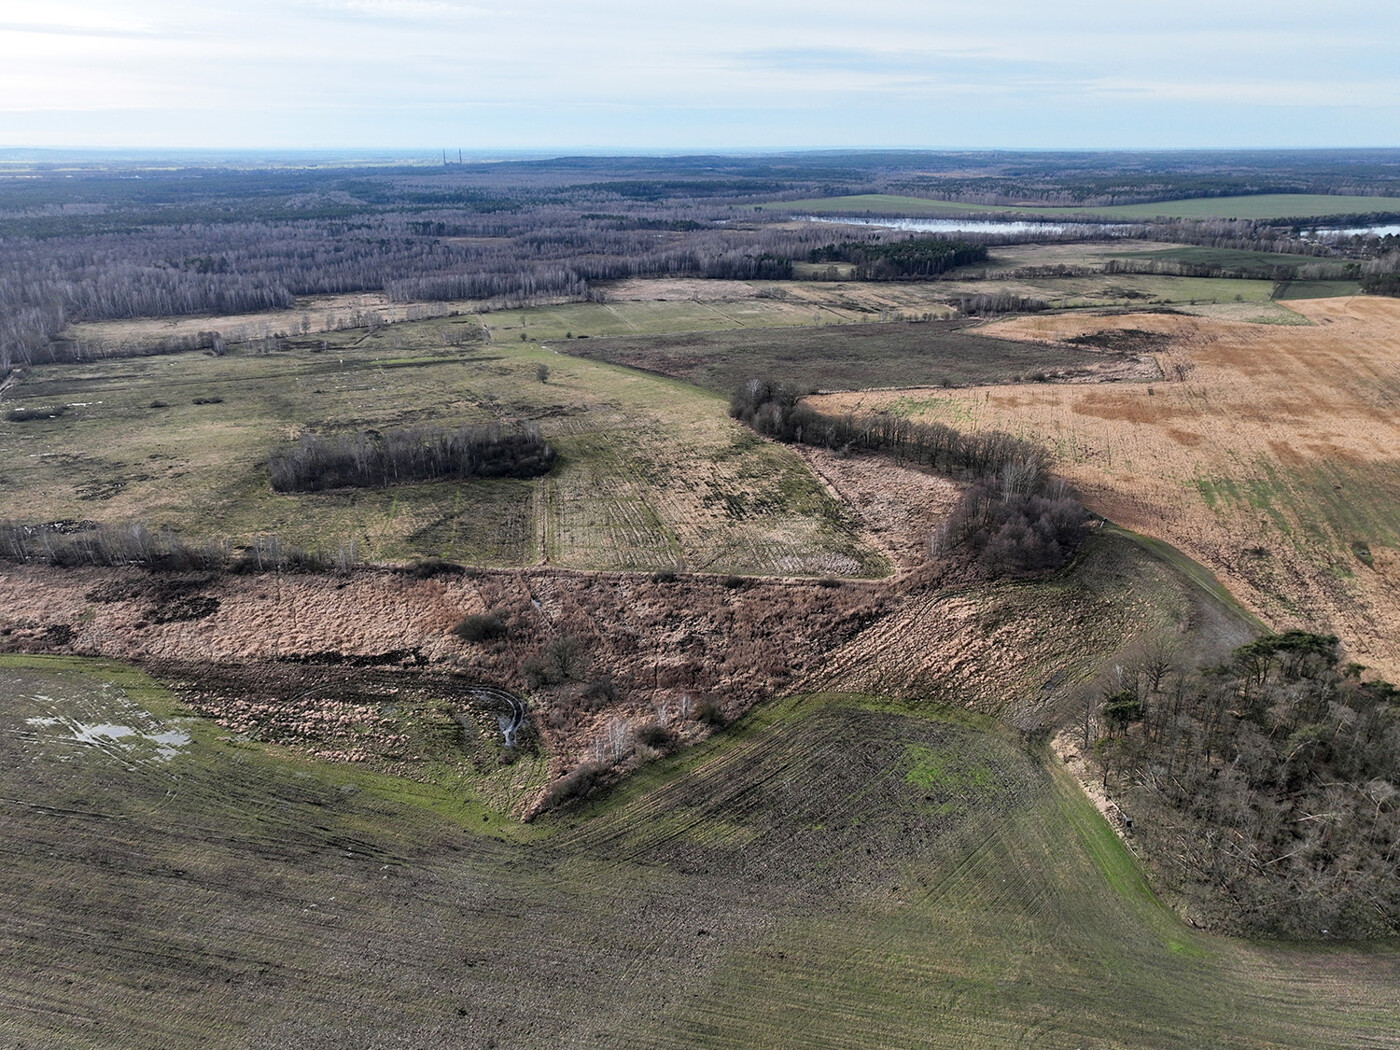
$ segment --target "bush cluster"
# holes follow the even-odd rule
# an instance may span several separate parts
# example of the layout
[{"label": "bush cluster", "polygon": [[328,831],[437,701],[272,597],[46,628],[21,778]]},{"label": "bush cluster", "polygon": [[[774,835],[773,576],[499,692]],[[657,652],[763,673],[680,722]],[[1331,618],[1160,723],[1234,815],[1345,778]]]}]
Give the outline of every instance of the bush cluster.
[{"label": "bush cluster", "polygon": [[526,426],[517,431],[505,431],[497,424],[452,428],[407,428],[339,436],[305,435],[293,446],[273,455],[269,460],[272,488],[278,492],[309,491],[349,487],[379,488],[395,484],[450,478],[536,477],[549,471],[556,455],[534,427]]},{"label": "bush cluster", "polygon": [[835,450],[862,450],[885,454],[973,482],[931,542],[936,552],[967,548],[992,575],[1023,575],[1055,569],[1070,559],[1085,539],[1091,517],[1063,483],[1051,478],[1049,454],[1038,445],[995,431],[966,434],[941,424],[921,424],[890,415],[831,417],[800,403],[797,392],[770,381],[751,380],[733,393],[729,412],[761,433],[782,441],[819,445]]},{"label": "bush cluster", "polygon": [[466,616],[454,627],[453,632],[457,637],[470,642],[479,642],[501,638],[507,634],[507,625],[500,614],[493,612],[482,614],[474,614]]},{"label": "bush cluster", "polygon": [[964,546],[992,576],[1026,575],[1053,570],[1070,560],[1085,540],[1091,516],[1062,486],[1051,485],[1049,491],[1017,490],[997,480],[983,480],[971,485],[932,540],[933,549],[946,551]]}]

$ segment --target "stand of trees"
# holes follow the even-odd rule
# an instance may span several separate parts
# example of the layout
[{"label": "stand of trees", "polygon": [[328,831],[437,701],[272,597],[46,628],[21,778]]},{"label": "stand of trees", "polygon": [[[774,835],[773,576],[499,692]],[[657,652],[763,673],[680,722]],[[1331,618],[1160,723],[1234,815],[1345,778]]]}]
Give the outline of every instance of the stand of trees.
[{"label": "stand of trees", "polygon": [[730,414],[759,433],[787,443],[804,443],[834,450],[882,452],[898,460],[912,462],[958,478],[973,480],[997,476],[1008,463],[1029,464],[1037,477],[1047,474],[1050,459],[1043,447],[995,430],[967,435],[939,423],[922,424],[887,414],[839,417],[824,415],[800,402],[798,392],[769,380],[754,379],[745,383],[731,395]]},{"label": "stand of trees", "polygon": [[407,428],[338,436],[305,435],[293,446],[272,456],[269,461],[272,488],[278,492],[309,491],[348,487],[383,487],[394,484],[450,478],[530,478],[549,472],[556,454],[534,427],[527,425],[515,432],[505,431],[497,423],[451,429]]},{"label": "stand of trees", "polygon": [[1386,273],[1384,274],[1368,274],[1361,279],[1361,290],[1368,294],[1380,295],[1396,297],[1400,295],[1400,273]]},{"label": "stand of trees", "polygon": [[808,259],[811,263],[846,262],[854,265],[854,278],[864,280],[887,280],[903,278],[931,277],[961,266],[988,261],[987,246],[966,241],[924,237],[912,238],[886,243],[874,243],[850,240],[830,244],[809,252]]},{"label": "stand of trees", "polygon": [[1122,799],[1152,862],[1210,921],[1258,934],[1296,937],[1397,935],[1400,927],[1400,693],[1386,681],[1362,681],[1360,666],[1340,664],[1336,637],[1293,631],[1261,638],[1236,650],[1227,664],[1197,673],[1182,668],[1169,644],[1153,643],[1119,666],[1118,673],[1089,699],[1084,730],[1102,764],[1105,785]]},{"label": "stand of trees", "polygon": [[1052,570],[1070,560],[1086,539],[1091,517],[1064,482],[1050,475],[1050,458],[1043,447],[996,431],[965,434],[941,424],[921,424],[889,415],[829,417],[799,402],[797,393],[771,381],[750,380],[731,395],[730,413],[760,433],[781,441],[821,446],[832,450],[877,452],[972,482],[949,518],[930,540],[935,554],[964,550],[991,576],[1021,576]]}]

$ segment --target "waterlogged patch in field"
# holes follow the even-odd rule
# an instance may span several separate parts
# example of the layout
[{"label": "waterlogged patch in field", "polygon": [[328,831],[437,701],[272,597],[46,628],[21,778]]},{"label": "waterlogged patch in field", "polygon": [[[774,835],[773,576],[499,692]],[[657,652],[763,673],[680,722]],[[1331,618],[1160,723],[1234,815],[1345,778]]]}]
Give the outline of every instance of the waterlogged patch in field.
[{"label": "waterlogged patch in field", "polygon": [[[766,1047],[964,1046],[1276,1047],[1394,1046],[1397,959],[1392,952],[1272,952],[1192,933],[1154,902],[1134,862],[1076,789],[1009,738],[971,723],[861,697],[817,697],[771,705],[699,747],[652,765],[613,795],[521,829],[448,797],[457,790],[276,757],[275,749],[220,740],[196,723],[188,755],[170,764],[131,765],[88,751],[81,762],[24,765],[24,736],[0,732],[0,797],[4,797],[6,876],[0,894],[0,1039],[15,1045],[209,1047],[479,1046]],[[60,671],[70,698],[100,693],[105,679],[150,710],[170,703],[140,675],[106,664],[8,662],[12,698],[45,692]],[[910,784],[912,768],[939,771]]]},{"label": "waterlogged patch in field", "polygon": [[[106,748],[116,744],[123,750],[141,751],[151,747],[158,758],[169,759],[190,743],[190,736],[181,729],[158,726],[120,724],[109,722],[82,722],[70,716],[60,717],[40,717],[26,718],[25,724],[34,730],[36,738],[70,740],[78,744],[100,746]],[[145,713],[130,709],[116,713],[115,717],[123,717],[132,722],[146,722]],[[39,702],[49,702],[52,698],[44,696],[34,698]]]},{"label": "waterlogged patch in field", "polygon": [[87,674],[56,661],[42,662],[25,666],[0,662],[0,695],[8,698],[7,729],[27,742],[26,751],[34,762],[88,761],[94,752],[118,763],[137,765],[168,762],[184,752],[192,743],[187,719],[163,718],[137,703],[114,681],[95,681]]}]

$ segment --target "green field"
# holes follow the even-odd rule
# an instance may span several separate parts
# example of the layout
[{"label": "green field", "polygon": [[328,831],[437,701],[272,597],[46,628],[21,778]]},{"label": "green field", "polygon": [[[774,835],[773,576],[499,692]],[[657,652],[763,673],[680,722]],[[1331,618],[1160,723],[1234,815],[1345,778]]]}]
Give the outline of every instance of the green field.
[{"label": "green field", "polygon": [[905,386],[968,385],[1005,382],[1084,367],[1102,360],[1102,356],[1076,350],[985,337],[959,324],[931,323],[824,326],[806,329],[681,334],[589,340],[566,345],[570,353],[669,375],[726,396],[749,378],[775,378],[798,389],[856,389]]},{"label": "green field", "polygon": [[1273,298],[1280,300],[1341,297],[1360,294],[1360,285],[1358,281],[1338,280],[1301,280],[1281,282],[1274,290]]},{"label": "green field", "polygon": [[[761,442],[726,418],[724,400],[689,386],[559,354],[519,337],[444,346],[448,325],[481,334],[478,320],[464,317],[331,334],[267,354],[239,351],[217,358],[193,353],[36,367],[5,397],[5,410],[71,406],[58,419],[0,420],[6,446],[16,454],[0,474],[0,518],[34,523],[60,520],[143,523],[197,537],[226,537],[239,546],[262,534],[276,534],[283,543],[333,554],[351,544],[360,558],[395,559],[427,554],[484,564],[526,565],[547,556],[554,565],[595,569],[703,568],[718,572],[877,576],[888,569],[882,557],[860,545],[845,514],[791,451]],[[268,482],[267,457],[301,433],[533,420],[560,455],[551,475],[539,481],[444,482],[302,494],[274,493]]]},{"label": "green field", "polygon": [[1113,258],[1216,267],[1228,270],[1243,271],[1280,267],[1310,267],[1315,277],[1343,276],[1345,263],[1312,256],[1188,245],[1114,252]]},{"label": "green field", "polygon": [[721,299],[717,297],[709,300],[675,299],[650,301],[636,300],[601,303],[582,303],[495,311],[482,315],[482,320],[497,340],[518,339],[523,331],[529,339],[554,342],[570,336],[611,336],[676,332],[800,326],[856,320],[860,313],[837,307],[813,307],[803,302],[776,298],[755,298]]},{"label": "green field", "polygon": [[5,880],[0,925],[0,1042],[37,1047],[483,1047],[872,1047],[1392,1047],[1400,1044],[1399,960],[1391,949],[1319,945],[1279,949],[1193,934],[1155,901],[1135,862],[1074,786],[1001,731],[977,722],[854,696],[796,699],[771,706],[686,754],[657,762],[612,796],[524,828],[431,789],[216,737],[204,723],[180,718],[170,698],[136,671],[57,658],[7,657],[1,662]]},{"label": "green field", "polygon": [[777,202],[762,206],[767,211],[819,214],[879,214],[904,216],[959,217],[982,214],[1011,214],[1048,220],[1058,217],[1093,217],[1116,221],[1149,220],[1156,218],[1215,218],[1260,220],[1322,217],[1380,212],[1400,212],[1400,198],[1302,194],[1266,194],[1246,196],[1205,198],[1094,208],[1055,207],[1020,205],[1012,206],[965,204],[883,194],[867,194]]}]

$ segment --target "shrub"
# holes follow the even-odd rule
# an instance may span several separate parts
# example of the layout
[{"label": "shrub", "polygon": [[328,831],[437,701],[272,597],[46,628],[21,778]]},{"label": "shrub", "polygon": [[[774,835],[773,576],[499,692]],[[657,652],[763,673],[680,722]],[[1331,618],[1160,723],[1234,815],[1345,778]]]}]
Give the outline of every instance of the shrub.
[{"label": "shrub", "polygon": [[615,683],[610,675],[604,675],[588,683],[582,690],[580,694],[580,699],[584,708],[590,711],[596,711],[617,700],[619,694]]},{"label": "shrub", "polygon": [[558,685],[565,682],[581,680],[587,667],[587,659],[584,640],[572,634],[550,640],[542,649],[528,657],[521,665],[521,674],[529,688]]},{"label": "shrub", "polygon": [[6,414],[6,418],[12,422],[26,422],[34,420],[44,420],[56,418],[63,415],[67,410],[67,405],[59,405],[47,408],[12,408]]},{"label": "shrub", "polygon": [[552,809],[571,801],[584,798],[599,786],[603,778],[604,767],[594,762],[584,762],[547,789],[541,803],[542,809]]},{"label": "shrub", "polygon": [[728,722],[723,708],[716,700],[708,699],[700,702],[695,708],[693,717],[699,722],[715,728],[723,727]]},{"label": "shrub", "polygon": [[457,637],[469,642],[481,642],[501,638],[507,634],[507,626],[502,617],[493,611],[483,614],[474,614],[464,617],[452,630]]},{"label": "shrub", "polygon": [[636,741],[655,750],[666,750],[674,741],[674,734],[666,727],[655,721],[650,721],[639,726],[635,732]]},{"label": "shrub", "polygon": [[419,579],[426,579],[442,576],[460,576],[466,573],[465,566],[436,557],[427,557],[415,561],[406,566],[401,567],[398,571]]}]

